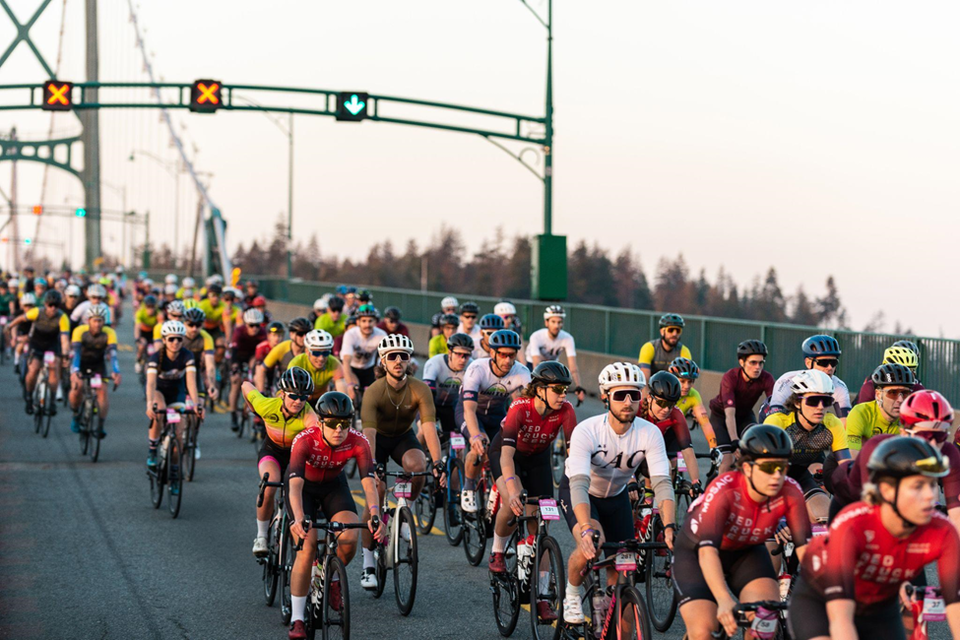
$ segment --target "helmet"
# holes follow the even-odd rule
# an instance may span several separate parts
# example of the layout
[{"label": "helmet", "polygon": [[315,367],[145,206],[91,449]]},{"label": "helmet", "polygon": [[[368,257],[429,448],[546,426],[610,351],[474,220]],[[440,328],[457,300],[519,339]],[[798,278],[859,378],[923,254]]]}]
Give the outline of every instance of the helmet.
[{"label": "helmet", "polygon": [[313,311],[325,311],[328,307],[329,294],[325,294],[320,298],[316,299],[313,304]]},{"label": "helmet", "polygon": [[601,391],[606,392],[615,387],[627,386],[639,389],[646,386],[646,381],[642,370],[635,364],[628,362],[615,362],[604,367],[599,376],[598,380]]},{"label": "helmet", "polygon": [[512,349],[519,351],[521,347],[521,343],[519,335],[515,332],[511,330],[501,329],[493,333],[488,339],[488,346],[492,349],[496,350],[501,348]]},{"label": "helmet", "polygon": [[354,407],[350,397],[343,393],[335,391],[330,391],[322,395],[317,402],[315,406],[316,412],[319,418],[324,419],[349,419],[353,417],[354,411]]},{"label": "helmet", "polygon": [[120,265],[117,265],[115,268],[115,272],[118,274],[122,274],[124,271],[124,267]]},{"label": "helmet", "polygon": [[91,284],[87,289],[87,297],[99,297],[101,298],[106,297],[106,289],[102,285],[98,284]]},{"label": "helmet", "polygon": [[185,277],[182,281],[182,287],[186,289],[190,289],[195,288],[196,284],[195,280],[191,277]]},{"label": "helmet", "polygon": [[672,313],[668,313],[661,316],[659,320],[659,328],[676,327],[683,328],[685,325],[685,320],[678,314]]},{"label": "helmet", "polygon": [[178,280],[177,276],[174,274],[167,274],[164,279],[165,284],[176,284]]},{"label": "helmet", "polygon": [[903,365],[912,369],[918,368],[919,360],[916,353],[912,350],[906,347],[898,346],[893,346],[885,350],[882,363],[886,364],[891,363]]},{"label": "helmet", "polygon": [[228,287],[223,290],[223,294],[222,294],[225,299],[228,298],[236,299],[241,297],[241,292],[237,289],[233,287]]},{"label": "helmet", "polygon": [[791,458],[793,450],[793,444],[791,439],[784,429],[774,425],[760,424],[753,424],[746,429],[739,441],[739,450],[741,459],[750,460],[755,460],[759,458]]},{"label": "helmet", "polygon": [[544,361],[535,367],[531,377],[533,382],[544,385],[551,385],[555,384],[568,385],[572,384],[572,377],[568,367],[557,361]]},{"label": "helmet", "polygon": [[769,354],[766,345],[760,340],[751,339],[742,342],[738,345],[737,352],[738,359],[744,359],[753,355],[760,355],[765,357]]},{"label": "helmet", "polygon": [[884,440],[878,445],[871,455],[867,465],[871,482],[876,483],[882,478],[892,478],[897,480],[907,477],[917,475],[934,478],[945,477],[949,472],[949,460],[944,458],[939,450],[930,443],[919,438],[898,436]]},{"label": "helmet", "polygon": [[332,350],[334,343],[334,339],[328,332],[321,330],[313,330],[308,332],[304,339],[304,344],[307,349],[313,351],[328,351]]},{"label": "helmet", "polygon": [[823,372],[818,370],[809,369],[801,371],[792,378],[791,387],[793,393],[800,395],[809,393],[813,393],[825,395],[832,395],[834,392],[834,384],[832,378]]},{"label": "helmet", "polygon": [[192,298],[188,298],[183,300],[183,304],[186,311],[187,310],[199,308],[199,302]]},{"label": "helmet", "polygon": [[149,306],[157,306],[157,300],[156,296],[152,295],[148,295],[143,298],[143,304]]},{"label": "helmet", "polygon": [[305,334],[313,329],[313,325],[306,317],[297,317],[289,322],[287,326],[291,333],[296,332]]},{"label": "helmet", "polygon": [[252,301],[251,306],[256,307],[265,307],[267,303],[265,297],[258,295]]},{"label": "helmet", "polygon": [[451,335],[447,342],[447,347],[450,352],[456,347],[468,349],[472,351],[474,348],[474,342],[471,336],[464,333],[456,333]]},{"label": "helmet", "polygon": [[343,299],[338,296],[334,296],[329,299],[328,304],[328,311],[342,311],[345,304]]},{"label": "helmet", "polygon": [[673,360],[670,364],[668,370],[680,379],[685,379],[696,380],[700,375],[700,371],[699,366],[692,360],[687,358],[679,357]]},{"label": "helmet", "polygon": [[79,297],[81,294],[81,289],[76,285],[70,285],[66,287],[65,292],[66,296],[71,297]]},{"label": "helmet", "polygon": [[178,300],[175,300],[168,303],[166,307],[166,312],[168,315],[171,314],[181,315],[185,313],[185,307],[182,301]]},{"label": "helmet", "polygon": [[357,299],[362,303],[370,303],[372,300],[372,294],[368,290],[364,289],[357,293]]},{"label": "helmet", "polygon": [[164,293],[167,294],[172,295],[176,294],[177,290],[177,285],[172,283],[164,285]]},{"label": "helmet", "polygon": [[504,320],[500,316],[493,314],[486,314],[480,318],[479,325],[481,330],[492,331],[503,329],[505,326]]},{"label": "helmet", "polygon": [[38,277],[34,279],[34,286],[45,286],[48,284],[46,279],[42,277]]},{"label": "helmet", "polygon": [[58,305],[62,304],[62,297],[59,291],[53,290],[49,290],[45,292],[43,299],[45,305]]},{"label": "helmet", "polygon": [[275,334],[277,333],[283,336],[285,332],[285,328],[282,322],[277,321],[273,321],[268,325],[267,329],[268,333]]},{"label": "helmet", "polygon": [[345,294],[349,295],[351,294],[356,295],[358,290],[356,286],[347,286],[346,289]]},{"label": "helmet", "polygon": [[278,390],[288,393],[292,393],[300,395],[310,395],[314,392],[315,384],[311,375],[301,367],[293,366],[283,372],[278,383]]},{"label": "helmet", "polygon": [[459,326],[460,321],[458,316],[454,314],[444,314],[441,318],[439,323],[441,327],[451,325],[455,327]]},{"label": "helmet", "polygon": [[168,320],[163,323],[161,327],[161,337],[166,338],[170,336],[185,336],[186,332],[184,324],[177,320]]},{"label": "helmet", "polygon": [[99,283],[105,286],[111,286],[112,282],[111,278],[106,276],[104,276],[99,279]]},{"label": "helmet", "polygon": [[549,305],[545,310],[543,316],[545,321],[546,320],[553,317],[566,318],[566,313],[562,306],[558,305]]},{"label": "helmet", "polygon": [[19,285],[19,280],[16,278],[11,278],[7,283],[10,288],[17,288]]},{"label": "helmet", "polygon": [[466,302],[461,304],[459,308],[459,312],[461,315],[467,313],[479,314],[479,309],[478,305],[474,302]]},{"label": "helmet", "polygon": [[106,320],[109,314],[109,308],[104,303],[90,304],[84,315],[86,321],[92,318],[99,318]]},{"label": "helmet", "polygon": [[251,279],[248,279],[244,284],[244,286],[248,288],[251,287],[257,288],[257,282]]},{"label": "helmet", "polygon": [[841,356],[841,349],[837,340],[831,336],[821,334],[812,336],[804,340],[801,347],[805,358],[814,358],[822,356]]},{"label": "helmet", "polygon": [[402,334],[389,334],[382,339],[378,346],[378,354],[382,359],[387,353],[399,351],[405,352],[408,354],[413,354],[414,350],[413,344],[409,337]]},{"label": "helmet", "polygon": [[920,349],[918,345],[914,342],[909,340],[898,340],[890,346],[897,347],[905,347],[916,353],[919,358],[920,353]]},{"label": "helmet", "polygon": [[348,327],[355,326],[357,323],[357,317],[354,315],[349,315],[346,319],[345,323],[345,327],[350,328]]},{"label": "helmet", "polygon": [[262,311],[256,307],[252,307],[243,312],[243,322],[249,325],[261,325],[264,321],[264,316]]},{"label": "helmet", "polygon": [[901,406],[899,421],[906,429],[926,429],[949,430],[953,420],[953,410],[951,405],[940,393],[930,390],[923,390],[912,393],[906,399]]},{"label": "helmet", "polygon": [[347,292],[347,287],[344,285],[339,285],[336,287],[336,291],[337,295],[345,295]]},{"label": "helmet", "polygon": [[35,294],[27,292],[29,293],[24,293],[21,299],[21,306],[36,306],[37,300]]},{"label": "helmet", "polygon": [[871,377],[876,387],[895,386],[912,386],[916,384],[917,380],[912,370],[908,367],[901,364],[882,364],[874,372]]},{"label": "helmet", "polygon": [[223,281],[223,277],[219,274],[214,273],[206,279],[205,282],[208,286],[218,285],[222,286]]},{"label": "helmet", "polygon": [[668,402],[677,403],[682,396],[682,391],[679,379],[673,374],[668,371],[659,371],[649,378],[648,386],[651,394]]},{"label": "helmet", "polygon": [[208,295],[220,295],[223,293],[223,289],[220,284],[215,282],[215,283],[209,285],[207,289]]},{"label": "helmet", "polygon": [[204,322],[206,316],[204,312],[200,309],[195,307],[186,310],[184,314],[184,320],[189,323],[198,324]]},{"label": "helmet", "polygon": [[365,317],[371,317],[375,319],[379,319],[379,313],[375,307],[371,304],[363,304],[358,307],[354,315],[358,318]]},{"label": "helmet", "polygon": [[501,316],[505,316],[516,315],[517,313],[516,307],[510,302],[503,301],[496,304],[494,308],[494,314]]},{"label": "helmet", "polygon": [[401,312],[399,308],[394,306],[390,306],[385,309],[383,318],[393,320],[391,321],[399,322],[401,318]]},{"label": "helmet", "polygon": [[452,308],[457,308],[459,304],[456,298],[451,296],[447,296],[442,299],[440,305],[441,309]]}]

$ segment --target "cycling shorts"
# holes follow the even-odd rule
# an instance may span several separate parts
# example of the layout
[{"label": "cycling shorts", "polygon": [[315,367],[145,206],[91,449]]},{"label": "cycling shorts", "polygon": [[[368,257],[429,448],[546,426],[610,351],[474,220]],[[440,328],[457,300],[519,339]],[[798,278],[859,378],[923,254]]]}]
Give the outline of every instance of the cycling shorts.
[{"label": "cycling shorts", "polygon": [[406,432],[398,436],[386,436],[378,433],[375,437],[375,464],[385,464],[390,457],[397,465],[402,465],[403,456],[410,450],[423,450],[413,429],[411,429]]},{"label": "cycling shorts", "polygon": [[[736,598],[747,584],[759,578],[769,578],[775,582],[778,577],[773,567],[769,553],[765,545],[761,544],[744,549],[728,551],[720,550],[719,554],[726,582]],[[672,572],[675,588],[679,596],[679,606],[694,600],[705,600],[716,603],[715,599],[703,575],[699,560],[699,551],[694,542],[681,533],[675,545]]]},{"label": "cycling shorts", "polygon": [[791,467],[788,472],[788,476],[795,480],[800,486],[805,498],[809,499],[813,495],[817,493],[822,493],[827,496],[826,492],[816,480],[807,467]]},{"label": "cycling shorts", "polygon": [[358,381],[359,387],[359,393],[362,395],[366,388],[373,384],[376,379],[376,371],[374,366],[364,369],[359,369],[351,366],[351,370]]},{"label": "cycling shorts", "polygon": [[[727,427],[725,414],[721,414],[711,411],[709,415],[710,422],[714,430],[718,447],[723,453],[732,453],[733,451]],[[737,416],[736,426],[738,437],[743,433],[747,426],[756,423],[756,415],[751,411],[747,416]]]},{"label": "cycling shorts", "polygon": [[[356,504],[350,491],[345,474],[341,472],[335,479],[322,483],[304,482],[302,492],[302,505],[304,516],[316,519],[323,517],[330,521],[336,514],[346,511],[358,514]],[[285,493],[285,501],[288,514],[293,520],[293,510],[289,504],[289,485]]]},{"label": "cycling shorts", "polygon": [[456,430],[458,425],[455,415],[455,405],[448,405],[446,406],[436,406],[436,418],[441,430],[443,434],[448,434]]},{"label": "cycling shorts", "polygon": [[57,357],[61,356],[61,344],[59,340],[52,342],[38,342],[30,338],[28,345],[31,360],[35,359],[43,361],[45,352],[53,352]]},{"label": "cycling shorts", "polygon": [[[600,523],[605,540],[609,542],[617,542],[633,538],[635,534],[634,528],[633,511],[628,491],[624,490],[619,494],[605,498],[590,496],[591,518]],[[577,522],[571,499],[569,480],[565,474],[560,483],[558,495],[561,509],[569,527],[572,533]],[[614,551],[606,551],[604,555],[611,555]]]},{"label": "cycling shorts", "polygon": [[[515,475],[529,496],[553,496],[553,480],[551,462],[551,451],[549,448],[541,452],[531,455],[525,455],[518,452],[514,452]],[[500,462],[502,450],[502,433],[498,433],[492,442],[488,451],[488,457],[492,474],[495,479],[499,479],[503,474]]]},{"label": "cycling shorts", "polygon": [[289,464],[291,450],[282,448],[277,445],[269,438],[265,438],[258,453],[258,466],[265,459],[272,459],[280,466],[281,476],[279,477],[284,477],[287,468]]},{"label": "cycling shorts", "polygon": [[157,385],[157,391],[161,393],[164,399],[165,404],[168,408],[172,404],[185,402],[187,395],[187,391],[185,383],[178,385]]},{"label": "cycling shorts", "polygon": [[[476,415],[479,425],[483,432],[487,435],[488,439],[492,441],[500,431],[502,422],[506,414],[483,414],[477,413]],[[461,433],[469,440],[470,436],[463,413],[462,402],[457,404],[455,414],[457,422],[461,425]]]},{"label": "cycling shorts", "polygon": [[[796,640],[809,640],[816,637],[830,637],[829,621],[826,610],[826,600],[801,577],[797,577],[791,594],[788,615],[789,635]],[[871,607],[869,613],[855,614],[854,622],[859,638],[881,638],[893,640],[905,640],[906,636],[901,618],[899,601],[895,598]]]},{"label": "cycling shorts", "polygon": [[103,358],[97,360],[86,362],[81,360],[79,367],[81,373],[89,372],[92,374],[97,374],[104,378],[106,377],[106,364]]}]

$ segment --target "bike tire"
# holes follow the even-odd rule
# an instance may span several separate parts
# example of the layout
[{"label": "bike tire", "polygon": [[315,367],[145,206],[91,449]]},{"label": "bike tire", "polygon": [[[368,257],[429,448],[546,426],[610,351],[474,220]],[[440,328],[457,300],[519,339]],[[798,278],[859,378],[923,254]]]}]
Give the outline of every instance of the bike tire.
[{"label": "bike tire", "polygon": [[[520,593],[521,586],[517,578],[517,553],[505,554],[506,571],[502,574],[491,575],[491,588],[496,626],[501,636],[508,637],[513,633],[517,626],[521,606]],[[509,538],[507,549],[516,549],[517,535],[516,531]]]},{"label": "bike tire", "polygon": [[91,436],[89,425],[88,417],[92,412],[88,412],[88,407],[89,401],[84,401],[82,405],[78,422],[79,430],[79,438],[81,453],[81,455],[87,455],[89,448]]},{"label": "bike tire", "polygon": [[[398,535],[395,543],[396,555],[394,559],[393,574],[396,600],[399,612],[403,616],[408,616],[412,610],[416,597],[418,573],[418,538],[414,519],[409,507],[404,506],[398,510]],[[409,541],[403,539],[402,528],[405,523],[408,527],[410,535]]]},{"label": "bike tire", "polygon": [[[635,587],[628,585],[622,588],[620,592],[620,601],[617,605],[619,617],[615,624],[616,628],[611,630],[614,634],[611,638],[634,637],[638,640],[651,640],[653,636],[649,613],[645,602],[639,591]],[[635,634],[629,635],[624,634],[621,625],[628,621]]]},{"label": "bike tire", "polygon": [[[350,634],[350,617],[349,594],[346,569],[339,557],[332,554],[326,558],[326,567],[324,575],[324,585],[322,609],[322,640],[349,640]],[[340,608],[335,608],[331,599],[333,578],[337,576],[340,583]]]},{"label": "bike tire", "polygon": [[[646,601],[650,620],[654,628],[661,633],[667,631],[673,623],[677,610],[678,602],[671,575],[672,567],[672,554],[666,549],[652,549],[646,551],[645,564],[645,583]],[[665,529],[660,517],[656,516],[651,521],[652,530],[650,540],[655,541],[663,541]]]},{"label": "bike tire", "polygon": [[[385,590],[387,571],[387,556],[388,550],[385,544],[377,544],[374,551],[375,555],[375,572],[377,580],[377,584],[376,589],[372,591],[375,598],[380,598]],[[390,540],[386,543],[390,545]]]},{"label": "bike tire", "polygon": [[[529,586],[532,636],[534,640],[557,640],[560,636],[562,626],[558,623],[562,616],[563,609],[562,604],[565,592],[565,567],[561,551],[558,542],[549,535],[544,535],[539,541],[537,547],[537,555],[531,571]],[[546,621],[540,619],[538,611],[538,601],[542,599],[548,601],[557,617],[555,621]],[[548,567],[549,576],[546,590],[541,589],[540,580],[540,571],[545,563]]]},{"label": "bike tire", "polygon": [[164,492],[164,471],[165,461],[158,458],[156,470],[152,472],[148,470],[148,476],[150,483],[151,502],[155,510],[159,509],[162,503]]},{"label": "bike tire", "polygon": [[43,410],[41,413],[42,419],[42,437],[47,438],[48,437],[53,415],[51,409],[55,400],[53,394],[48,385],[44,386],[45,399],[43,405]]},{"label": "bike tire", "polygon": [[554,441],[551,446],[551,470],[553,479],[554,487],[559,487],[562,478],[564,474],[565,460],[565,444],[562,432]]},{"label": "bike tire", "polygon": [[[463,547],[468,563],[473,566],[478,566],[482,561],[486,547],[486,523],[483,506],[482,493],[478,488],[477,493],[478,509],[477,513],[470,513],[462,512],[462,519]],[[458,459],[458,466],[463,467],[464,462]]]},{"label": "bike tire", "polygon": [[427,478],[427,480],[414,504],[417,526],[417,532],[422,535],[429,535],[432,531],[437,513],[437,504],[434,480],[433,478]]},{"label": "bike tire", "polygon": [[284,625],[289,625],[292,613],[292,601],[290,589],[291,572],[295,553],[292,546],[292,539],[289,533],[288,524],[288,520],[285,514],[281,518],[280,526],[283,531],[283,535],[280,549],[279,582],[281,620]]},{"label": "bike tire", "polygon": [[192,482],[194,478],[196,459],[196,449],[197,417],[193,415],[186,415],[187,427],[184,431],[184,454],[183,465],[185,477],[188,482]]},{"label": "bike tire", "polygon": [[91,441],[90,446],[90,454],[91,462],[95,463],[98,461],[99,457],[101,443],[101,439],[99,436],[101,429],[98,428],[97,432],[90,436],[89,436]]},{"label": "bike tire", "polygon": [[[448,465],[448,478],[443,509],[444,530],[446,539],[451,546],[456,546],[461,543],[463,536],[463,517],[460,506],[460,495],[459,490],[463,485],[463,467],[455,463]],[[455,461],[460,459],[454,457]]]},{"label": "bike tire", "polygon": [[279,514],[275,514],[271,521],[270,525],[267,532],[267,544],[268,554],[263,563],[263,570],[264,596],[267,608],[273,606],[278,590],[280,541],[279,540]]},{"label": "bike tire", "polygon": [[173,519],[177,518],[180,512],[182,499],[183,475],[180,465],[182,464],[182,452],[178,439],[174,435],[170,440],[167,452],[168,486],[168,509]]},{"label": "bike tire", "polygon": [[676,517],[675,521],[677,525],[677,532],[681,529],[686,519],[691,502],[690,494],[685,492],[686,493],[680,493],[676,495]]}]

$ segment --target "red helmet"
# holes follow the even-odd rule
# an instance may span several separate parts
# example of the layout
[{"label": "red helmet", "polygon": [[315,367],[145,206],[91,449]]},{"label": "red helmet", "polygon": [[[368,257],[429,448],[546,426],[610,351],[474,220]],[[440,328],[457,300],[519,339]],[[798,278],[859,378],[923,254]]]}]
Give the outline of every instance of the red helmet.
[{"label": "red helmet", "polygon": [[906,398],[901,407],[900,421],[906,429],[930,429],[945,430],[949,429],[953,420],[953,410],[946,398],[936,391],[928,390],[922,390],[913,393]]},{"label": "red helmet", "polygon": [[252,302],[252,306],[257,307],[265,307],[267,303],[265,297],[259,295],[254,298]]}]

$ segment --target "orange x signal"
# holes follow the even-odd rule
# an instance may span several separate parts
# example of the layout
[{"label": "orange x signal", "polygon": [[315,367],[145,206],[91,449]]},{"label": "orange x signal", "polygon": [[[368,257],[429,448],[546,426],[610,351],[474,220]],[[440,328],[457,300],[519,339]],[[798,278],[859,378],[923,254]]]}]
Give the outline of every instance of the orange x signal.
[{"label": "orange x signal", "polygon": [[200,81],[197,85],[200,94],[197,99],[197,104],[202,104],[209,101],[210,104],[217,105],[220,101],[218,94],[219,92],[220,86],[217,82],[212,83],[208,86]]},{"label": "orange x signal", "polygon": [[71,83],[65,83],[61,85],[52,82],[48,84],[49,98],[48,96],[47,103],[51,105],[57,104],[61,104],[68,107],[70,104],[69,96],[67,94],[71,87]]}]

